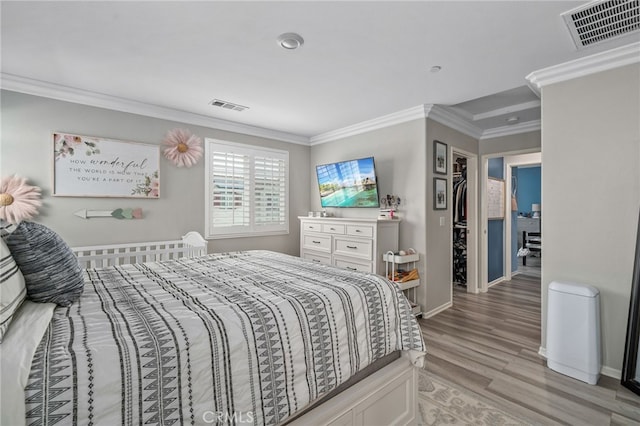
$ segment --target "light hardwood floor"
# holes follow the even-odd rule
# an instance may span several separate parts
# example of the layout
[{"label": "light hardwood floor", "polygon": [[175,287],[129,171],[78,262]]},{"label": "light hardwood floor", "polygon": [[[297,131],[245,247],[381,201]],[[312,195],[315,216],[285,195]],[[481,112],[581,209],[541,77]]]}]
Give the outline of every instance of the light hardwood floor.
[{"label": "light hardwood floor", "polygon": [[522,420],[523,424],[617,425],[640,424],[640,398],[619,384],[619,380],[602,375],[596,387],[547,369],[545,360],[538,354],[540,343],[540,278],[521,274],[506,282],[494,286],[485,294],[467,294],[464,288],[454,287],[453,307],[431,318],[420,320],[428,352],[425,370],[479,395],[489,402]]}]

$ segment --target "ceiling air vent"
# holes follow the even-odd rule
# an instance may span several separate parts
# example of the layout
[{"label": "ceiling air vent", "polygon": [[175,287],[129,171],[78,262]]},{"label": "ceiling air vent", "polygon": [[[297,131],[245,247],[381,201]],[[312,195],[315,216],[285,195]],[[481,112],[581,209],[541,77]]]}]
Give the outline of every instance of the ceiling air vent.
[{"label": "ceiling air vent", "polygon": [[562,15],[577,48],[581,49],[595,44],[631,33],[640,29],[640,0],[613,0],[601,1],[592,2],[564,13]]},{"label": "ceiling air vent", "polygon": [[209,104],[213,106],[218,107],[229,110],[238,111],[243,111],[249,108],[250,107],[240,105],[225,101],[217,99],[213,99]]}]

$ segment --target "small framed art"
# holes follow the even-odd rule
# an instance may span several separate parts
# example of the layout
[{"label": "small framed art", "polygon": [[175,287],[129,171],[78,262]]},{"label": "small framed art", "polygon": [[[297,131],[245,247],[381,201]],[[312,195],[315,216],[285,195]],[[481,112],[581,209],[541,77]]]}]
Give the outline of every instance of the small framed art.
[{"label": "small framed art", "polygon": [[443,178],[434,178],[434,210],[447,210],[447,180]]},{"label": "small framed art", "polygon": [[434,173],[443,174],[447,174],[448,155],[447,154],[447,144],[436,140],[434,140]]}]

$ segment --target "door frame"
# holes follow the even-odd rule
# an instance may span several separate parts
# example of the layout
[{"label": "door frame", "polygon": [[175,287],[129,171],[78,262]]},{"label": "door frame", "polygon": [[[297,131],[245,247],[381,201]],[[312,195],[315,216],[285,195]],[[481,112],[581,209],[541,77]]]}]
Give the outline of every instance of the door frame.
[{"label": "door frame", "polygon": [[[478,226],[479,220],[478,184],[477,180],[478,172],[478,155],[455,147],[450,147],[449,152],[449,159],[453,159],[454,155],[466,158],[467,162],[467,249],[467,293],[479,293],[478,278],[478,267],[479,263],[478,254]],[[449,253],[453,254],[453,221],[451,221]],[[450,300],[453,300],[453,271],[450,267],[451,296]],[[453,194],[453,180],[452,175],[449,184],[449,194]]]},{"label": "door frame", "polygon": [[[542,166],[541,152],[535,153],[525,154],[505,156],[504,160],[506,188],[505,193],[508,198],[512,193],[512,168],[521,166],[538,165]],[[506,208],[505,217],[509,219],[505,221],[505,239],[504,244],[505,248],[504,253],[505,257],[504,261],[505,269],[505,280],[510,281],[513,274],[511,250],[512,250],[511,238],[513,232],[517,232],[512,229],[511,212],[509,197],[505,203]]]},{"label": "door frame", "polygon": [[[479,177],[480,175],[480,226],[478,231],[480,252],[479,261],[479,292],[488,292],[488,227],[487,198],[488,160],[491,158],[502,158],[532,154],[536,154],[540,156],[539,162],[542,166],[541,148],[524,150],[481,155]],[[505,220],[508,224],[508,231],[505,229],[503,245],[504,249],[504,256],[503,263],[505,266],[505,276],[507,272],[510,280],[511,274],[510,270],[511,266],[510,253],[511,227],[510,220]],[[511,169],[508,167],[509,173],[508,179],[505,179],[508,186],[508,193],[505,186],[505,195],[511,193]],[[510,203],[505,203],[505,217],[510,217]],[[506,257],[509,257],[509,272],[506,271],[507,265]],[[506,167],[506,160],[503,166]]]}]

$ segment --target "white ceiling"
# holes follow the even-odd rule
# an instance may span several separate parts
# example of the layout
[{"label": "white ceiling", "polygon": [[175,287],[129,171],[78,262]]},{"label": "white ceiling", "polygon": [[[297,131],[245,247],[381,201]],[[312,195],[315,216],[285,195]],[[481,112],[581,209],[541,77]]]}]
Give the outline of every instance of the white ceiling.
[{"label": "white ceiling", "polygon": [[[534,71],[629,43],[623,38],[577,51],[559,14],[586,2],[582,1],[443,1],[312,2],[304,1],[213,2],[1,2],[2,80],[36,81],[143,103],[290,134],[306,139],[424,104],[442,105],[484,130],[506,125],[505,118],[515,114],[521,122],[540,120],[539,99],[526,85],[525,76]],[[290,52],[278,46],[275,39],[283,32],[299,32],[306,42],[300,49]],[[215,98],[250,107],[242,113],[213,107],[208,103]],[[435,65],[443,67],[437,74],[429,70]]]}]

